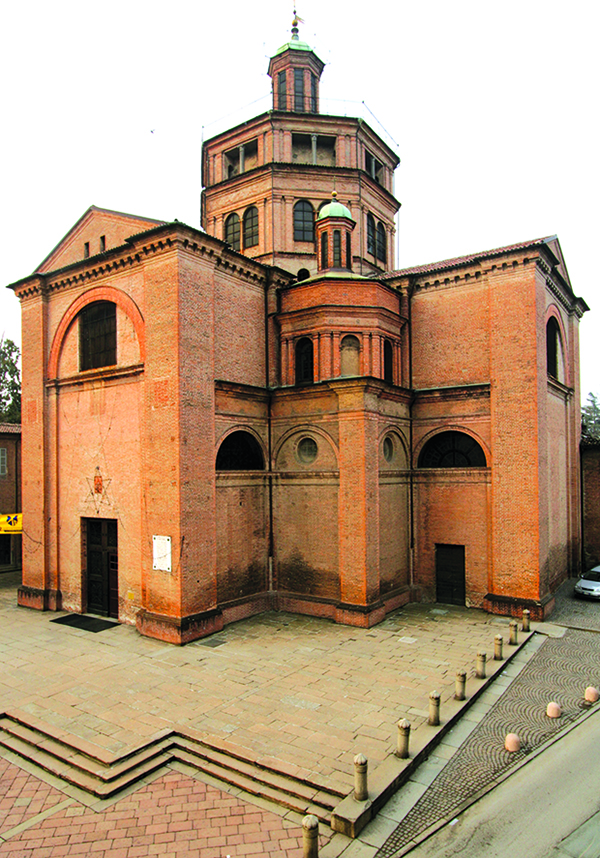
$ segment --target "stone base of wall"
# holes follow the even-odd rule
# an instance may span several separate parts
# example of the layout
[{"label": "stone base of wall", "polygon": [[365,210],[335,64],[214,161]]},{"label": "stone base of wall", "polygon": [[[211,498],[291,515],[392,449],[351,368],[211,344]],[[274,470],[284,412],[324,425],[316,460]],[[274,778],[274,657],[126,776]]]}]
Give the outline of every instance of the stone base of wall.
[{"label": "stone base of wall", "polygon": [[524,608],[530,610],[530,618],[534,621],[543,621],[549,618],[555,606],[555,595],[549,594],[540,600],[522,599],[516,597],[512,597],[488,593],[484,598],[482,607],[485,611],[504,616],[509,616],[521,619]]},{"label": "stone base of wall", "polygon": [[48,589],[41,589],[25,586],[18,587],[18,605],[24,607],[45,611],[48,610],[57,611],[62,610],[62,595],[60,590]]},{"label": "stone base of wall", "polygon": [[286,592],[268,592],[237,600],[207,612],[180,618],[157,614],[143,609],[138,612],[136,619],[136,628],[140,634],[179,645],[219,632],[227,625],[267,611],[284,611],[329,619],[337,623],[365,628],[369,628],[381,622],[387,614],[414,599],[414,595],[408,587],[387,595],[375,603],[367,606],[349,604]]},{"label": "stone base of wall", "polygon": [[156,614],[141,608],[136,618],[136,628],[140,634],[178,645],[187,643],[223,630],[223,615],[220,609],[213,610],[180,618]]}]

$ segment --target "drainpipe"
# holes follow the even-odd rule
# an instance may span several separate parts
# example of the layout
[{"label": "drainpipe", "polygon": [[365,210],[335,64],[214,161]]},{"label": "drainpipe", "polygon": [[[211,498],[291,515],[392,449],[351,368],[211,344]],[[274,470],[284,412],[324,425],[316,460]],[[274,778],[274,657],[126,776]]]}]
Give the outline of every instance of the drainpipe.
[{"label": "drainpipe", "polygon": [[409,484],[409,517],[410,539],[410,586],[412,591],[414,585],[415,547],[414,482],[413,441],[413,405],[414,401],[412,351],[412,319],[411,302],[413,290],[413,286],[412,279],[410,279],[407,292],[408,324],[409,370],[409,387],[410,391],[409,410],[409,453],[410,457]]}]

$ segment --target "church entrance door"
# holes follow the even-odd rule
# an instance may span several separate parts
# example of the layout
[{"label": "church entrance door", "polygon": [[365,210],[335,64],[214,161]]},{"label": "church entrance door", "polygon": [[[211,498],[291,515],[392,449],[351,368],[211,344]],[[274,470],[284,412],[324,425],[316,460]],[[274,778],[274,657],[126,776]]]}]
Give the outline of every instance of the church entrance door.
[{"label": "church entrance door", "polygon": [[463,545],[444,545],[436,544],[436,602],[457,605],[465,605],[465,550]]},{"label": "church entrance door", "polygon": [[87,612],[118,618],[118,544],[117,521],[110,519],[86,519]]}]

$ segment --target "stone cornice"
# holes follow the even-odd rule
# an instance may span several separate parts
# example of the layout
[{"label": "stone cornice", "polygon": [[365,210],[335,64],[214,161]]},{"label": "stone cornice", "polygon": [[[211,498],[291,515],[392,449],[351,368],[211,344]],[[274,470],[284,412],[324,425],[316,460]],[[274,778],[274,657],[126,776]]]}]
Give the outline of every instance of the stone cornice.
[{"label": "stone cornice", "polygon": [[82,260],[58,270],[42,274],[35,273],[29,277],[10,285],[20,299],[40,294],[45,294],[74,287],[90,285],[102,278],[134,269],[153,257],[176,252],[185,252],[208,259],[217,267],[264,288],[274,281],[276,285],[287,286],[293,277],[282,270],[276,269],[232,251],[225,242],[182,224],[175,223],[157,227],[129,238],[125,244],[97,256]]},{"label": "stone cornice", "polygon": [[415,401],[424,402],[455,400],[481,398],[490,398],[491,386],[489,382],[477,383],[434,388],[420,389],[414,389],[414,395]]}]

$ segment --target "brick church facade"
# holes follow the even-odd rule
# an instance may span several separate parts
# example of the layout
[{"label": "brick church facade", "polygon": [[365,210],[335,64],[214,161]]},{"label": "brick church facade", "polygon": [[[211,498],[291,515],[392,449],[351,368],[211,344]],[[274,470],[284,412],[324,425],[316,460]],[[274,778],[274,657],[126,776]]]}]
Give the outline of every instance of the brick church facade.
[{"label": "brick church facade", "polygon": [[557,585],[580,567],[578,322],[587,305],[574,295],[556,236],[405,270],[393,267],[396,155],[364,121],[319,113],[321,62],[293,27],[291,40],[270,59],[274,109],[204,143],[202,230],[91,207],[32,275],[10,286],[22,302],[24,575],[18,603],[32,608],[105,614],[136,625],[140,633],[180,644],[219,630],[223,625],[265,610],[289,610],[368,628],[409,600],[451,602],[516,616],[527,606],[538,619],[550,614]]}]

